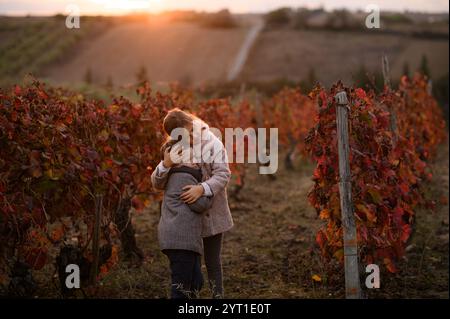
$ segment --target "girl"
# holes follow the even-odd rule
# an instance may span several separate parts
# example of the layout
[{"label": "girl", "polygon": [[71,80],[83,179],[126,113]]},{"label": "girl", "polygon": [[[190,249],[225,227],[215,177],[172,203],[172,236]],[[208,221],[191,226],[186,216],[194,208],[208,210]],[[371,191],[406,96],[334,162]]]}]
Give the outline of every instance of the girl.
[{"label": "girl", "polygon": [[[213,197],[211,207],[202,214],[202,230],[204,257],[213,298],[223,298],[223,287],[221,253],[223,234],[234,226],[228,202],[226,188],[231,176],[228,164],[226,151],[222,143],[209,129],[208,125],[194,115],[176,108],[168,112],[163,123],[164,130],[169,136],[175,128],[184,128],[190,132],[191,146],[201,148],[201,154],[208,154],[209,160],[200,162],[200,166],[202,174],[202,183],[185,186],[180,197],[186,204],[192,204],[202,196]],[[171,160],[170,152],[166,151],[164,157],[153,173],[152,182],[154,188],[164,190],[171,168],[176,164]],[[194,125],[201,125],[201,136],[194,136]]]}]

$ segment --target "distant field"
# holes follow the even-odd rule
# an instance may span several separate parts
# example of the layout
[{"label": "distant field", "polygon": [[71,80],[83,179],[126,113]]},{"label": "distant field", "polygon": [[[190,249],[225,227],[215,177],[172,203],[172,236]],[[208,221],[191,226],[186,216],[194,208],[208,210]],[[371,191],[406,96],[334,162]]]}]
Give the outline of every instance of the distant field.
[{"label": "distant field", "polygon": [[408,62],[412,72],[418,68],[423,54],[427,55],[432,77],[439,77],[448,73],[448,63],[449,45],[448,40],[422,40],[394,35],[368,35],[358,32],[305,31],[287,30],[272,30],[261,33],[260,37],[252,51],[248,62],[242,74],[243,79],[251,81],[268,81],[280,78],[287,78],[298,81],[307,78],[312,68],[317,78],[327,86],[337,79],[351,82],[355,73],[363,64],[368,71],[380,71],[380,58],[384,51],[390,59],[393,78],[397,78],[402,74],[404,62]]},{"label": "distant field", "polygon": [[[144,68],[148,79],[154,84],[178,81],[184,84],[196,87],[224,82],[252,25],[262,16],[254,15],[235,16],[239,25],[234,28],[211,28],[191,21],[171,22],[161,17],[82,17],[80,30],[69,30],[64,27],[64,16],[14,18],[0,17],[0,86],[20,81],[24,74],[30,72],[57,85],[78,85],[88,81],[94,86],[111,86],[115,89],[137,83],[137,73]],[[449,39],[430,40],[395,34],[372,34],[368,32],[330,31],[324,30],[306,31],[289,28],[273,29],[267,28],[257,39],[238,79],[251,82],[268,82],[281,79],[297,81],[307,80],[313,71],[316,79],[328,86],[339,78],[350,84],[362,67],[371,72],[380,72],[380,56],[385,52],[389,57],[393,79],[397,79],[403,74],[404,64],[408,63],[411,73],[418,69],[423,55],[427,57],[432,78],[437,79],[448,73]]]},{"label": "distant field", "polygon": [[112,20],[108,18],[86,18],[83,22],[83,28],[70,30],[65,27],[65,18],[61,16],[56,16],[52,17],[26,17],[22,18],[6,17],[0,17],[0,84],[20,79],[27,73],[32,73],[38,76],[42,74],[42,70],[55,63],[62,62],[66,59],[73,56],[74,51],[72,49],[84,40],[92,40],[97,35],[107,28],[111,24]]},{"label": "distant field", "polygon": [[91,69],[93,83],[104,84],[110,76],[115,85],[124,85],[136,83],[136,73],[144,66],[150,81],[160,81],[167,82],[179,80],[187,84],[198,85],[212,81],[222,81],[230,68],[246,35],[248,28],[244,27],[225,29],[216,29],[206,28],[190,23],[176,23],[141,21],[113,27],[93,42],[79,49],[75,57],[66,63],[57,65],[47,71],[46,78],[58,83],[73,82],[81,82],[88,69]]}]

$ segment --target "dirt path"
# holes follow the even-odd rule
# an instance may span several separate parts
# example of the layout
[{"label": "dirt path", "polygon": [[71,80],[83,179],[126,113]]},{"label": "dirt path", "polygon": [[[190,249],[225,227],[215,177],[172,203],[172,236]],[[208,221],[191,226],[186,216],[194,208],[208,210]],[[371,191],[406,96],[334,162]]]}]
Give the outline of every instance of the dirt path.
[{"label": "dirt path", "polygon": [[249,55],[250,51],[259,35],[264,28],[265,25],[264,20],[260,17],[255,17],[252,22],[253,25],[249,31],[246,38],[243,43],[238,53],[234,62],[230,68],[227,78],[228,81],[232,81],[236,79],[241,72],[246,62]]},{"label": "dirt path", "polygon": [[234,228],[226,237],[223,256],[225,272],[225,285],[228,297],[237,298],[303,298],[308,297],[298,282],[289,282],[285,280],[289,277],[289,247],[294,244],[306,252],[310,244],[318,225],[315,212],[309,205],[306,198],[308,191],[312,185],[311,176],[312,166],[303,166],[300,170],[289,172],[282,170],[277,174],[277,180],[271,181],[265,176],[255,175],[252,179],[248,178],[248,187],[243,190],[239,201],[231,201],[231,207],[236,224]]}]

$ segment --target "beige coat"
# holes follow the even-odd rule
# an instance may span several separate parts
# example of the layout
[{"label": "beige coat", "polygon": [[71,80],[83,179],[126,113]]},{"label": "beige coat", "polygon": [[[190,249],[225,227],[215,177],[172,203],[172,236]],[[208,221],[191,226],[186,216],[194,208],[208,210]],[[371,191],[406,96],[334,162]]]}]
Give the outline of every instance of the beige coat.
[{"label": "beige coat", "polygon": [[[228,164],[226,150],[221,141],[208,130],[207,138],[203,141],[201,146],[202,154],[209,153],[213,160],[208,163],[201,162],[203,180],[210,188],[214,196],[211,208],[204,213],[202,219],[202,237],[207,237],[228,231],[233,227],[233,221],[228,203],[226,187],[231,177],[231,172]],[[167,182],[169,171],[163,172],[156,168],[152,174],[151,179],[153,187],[158,190],[164,190]]]}]

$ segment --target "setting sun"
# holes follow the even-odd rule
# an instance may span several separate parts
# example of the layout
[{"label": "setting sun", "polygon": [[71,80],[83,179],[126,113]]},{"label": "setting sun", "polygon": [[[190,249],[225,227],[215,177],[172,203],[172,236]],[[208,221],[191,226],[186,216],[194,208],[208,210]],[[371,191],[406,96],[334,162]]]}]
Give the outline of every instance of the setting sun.
[{"label": "setting sun", "polygon": [[161,4],[164,0],[88,0],[97,6],[101,6],[104,11],[110,13],[120,13],[138,11],[157,11],[161,9]]}]

